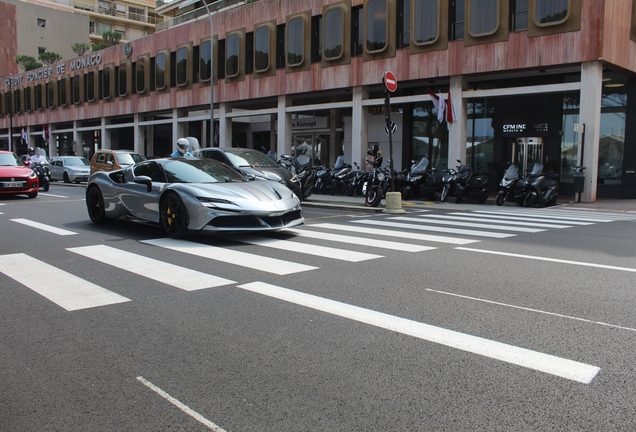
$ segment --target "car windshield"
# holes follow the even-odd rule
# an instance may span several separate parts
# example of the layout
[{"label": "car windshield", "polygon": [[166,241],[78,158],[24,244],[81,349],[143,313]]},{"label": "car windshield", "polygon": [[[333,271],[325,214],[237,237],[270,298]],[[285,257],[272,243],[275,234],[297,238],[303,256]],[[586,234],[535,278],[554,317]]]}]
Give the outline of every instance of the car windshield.
[{"label": "car windshield", "polygon": [[116,155],[117,160],[120,165],[130,165],[143,161],[143,159],[140,155],[135,153],[121,152],[117,152]]},{"label": "car windshield", "polygon": [[85,158],[83,157],[80,157],[76,158],[64,158],[64,162],[65,166],[90,166],[90,162]]},{"label": "car windshield", "polygon": [[15,154],[11,153],[3,153],[1,154],[0,155],[0,166],[25,166],[22,162]]},{"label": "car windshield", "polygon": [[209,183],[232,182],[242,182],[247,180],[237,172],[231,168],[217,161],[211,160],[185,158],[181,159],[170,160],[163,165],[169,183]]},{"label": "car windshield", "polygon": [[227,157],[234,166],[239,167],[278,167],[278,165],[264,154],[258,151],[254,150],[255,151],[245,150],[247,151],[235,152],[226,152]]}]

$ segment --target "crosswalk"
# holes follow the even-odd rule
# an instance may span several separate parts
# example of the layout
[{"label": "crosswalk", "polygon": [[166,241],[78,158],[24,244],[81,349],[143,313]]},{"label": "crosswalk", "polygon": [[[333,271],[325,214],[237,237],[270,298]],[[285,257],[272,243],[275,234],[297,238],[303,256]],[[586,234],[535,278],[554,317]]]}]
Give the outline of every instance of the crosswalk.
[{"label": "crosswalk", "polygon": [[[235,236],[232,245],[216,246],[213,241],[200,242],[165,238],[142,240],[140,244],[153,248],[159,248],[213,262],[219,262],[268,274],[286,276],[319,269],[320,265],[305,264],[314,257],[318,257],[321,263],[337,262],[356,263],[383,258],[390,251],[402,253],[428,253],[446,245],[457,248],[481,242],[485,239],[505,239],[516,236],[543,233],[547,231],[577,228],[623,220],[636,220],[636,215],[612,214],[595,215],[583,212],[558,210],[494,208],[474,211],[432,212],[415,212],[408,216],[380,215],[352,219],[338,223],[316,222],[278,234]],[[68,311],[76,310],[127,302],[132,300],[117,293],[117,287],[102,287],[26,254],[0,254],[0,272]],[[74,255],[181,290],[189,291],[236,285],[246,281],[236,281],[215,275],[178,266],[172,263],[150,258],[145,254],[104,245],[65,248]],[[26,219],[9,219],[14,223],[40,230],[51,235],[70,236],[78,233]],[[296,259],[279,259],[267,253],[272,249],[291,252]],[[257,246],[247,252],[234,244]]]}]

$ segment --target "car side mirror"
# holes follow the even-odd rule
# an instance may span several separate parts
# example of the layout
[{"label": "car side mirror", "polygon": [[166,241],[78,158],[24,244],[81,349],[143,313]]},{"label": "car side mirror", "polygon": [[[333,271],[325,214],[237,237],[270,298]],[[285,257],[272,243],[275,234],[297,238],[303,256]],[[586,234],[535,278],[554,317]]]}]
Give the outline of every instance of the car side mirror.
[{"label": "car side mirror", "polygon": [[114,167],[114,163],[111,161],[107,161],[106,164],[112,167],[113,165]]},{"label": "car side mirror", "polygon": [[147,192],[150,192],[152,189],[152,180],[150,177],[146,176],[138,176],[134,178],[134,182],[139,184],[143,184],[147,186]]},{"label": "car side mirror", "polygon": [[242,173],[245,178],[249,181],[253,181],[256,180],[256,176],[254,174],[248,173]]}]

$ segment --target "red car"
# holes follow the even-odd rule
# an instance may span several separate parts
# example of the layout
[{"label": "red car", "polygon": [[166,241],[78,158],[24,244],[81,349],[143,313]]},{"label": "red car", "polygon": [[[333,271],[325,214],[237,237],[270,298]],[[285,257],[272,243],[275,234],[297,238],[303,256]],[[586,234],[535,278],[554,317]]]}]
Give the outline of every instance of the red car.
[{"label": "red car", "polygon": [[30,198],[35,198],[38,193],[39,184],[37,176],[31,168],[25,166],[24,164],[13,152],[0,150],[0,195],[9,195],[26,194]]}]

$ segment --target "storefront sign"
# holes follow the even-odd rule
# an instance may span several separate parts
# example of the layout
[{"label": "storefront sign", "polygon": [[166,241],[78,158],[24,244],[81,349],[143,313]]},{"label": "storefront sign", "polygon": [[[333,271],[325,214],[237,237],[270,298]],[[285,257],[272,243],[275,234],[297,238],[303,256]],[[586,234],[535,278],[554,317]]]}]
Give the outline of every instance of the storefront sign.
[{"label": "storefront sign", "polygon": [[305,130],[322,129],[326,129],[328,126],[327,117],[316,117],[312,118],[292,119],[292,130]]},{"label": "storefront sign", "polygon": [[549,128],[548,122],[541,119],[536,119],[540,121],[520,121],[517,119],[505,119],[503,123],[502,130],[504,137],[525,137],[536,136],[541,137],[548,136]]}]

